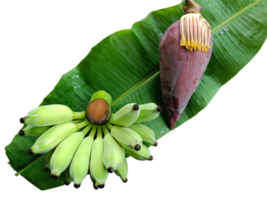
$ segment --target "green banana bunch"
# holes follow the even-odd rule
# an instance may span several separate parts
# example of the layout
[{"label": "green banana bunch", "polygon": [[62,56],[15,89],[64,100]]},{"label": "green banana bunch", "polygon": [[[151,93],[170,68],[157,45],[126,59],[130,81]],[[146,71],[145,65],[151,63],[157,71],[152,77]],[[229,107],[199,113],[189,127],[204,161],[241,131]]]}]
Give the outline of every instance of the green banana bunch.
[{"label": "green banana bunch", "polygon": [[141,149],[142,143],[142,139],[140,135],[131,129],[130,128],[115,126],[109,129],[111,129],[111,133],[114,138],[126,149],[138,151]]},{"label": "green banana bunch", "polygon": [[70,165],[70,170],[69,168],[70,175],[74,183],[74,187],[77,188],[79,188],[82,182],[87,175],[88,174],[90,159],[91,151],[93,144],[94,138],[97,130],[97,126],[93,126],[93,127],[88,137],[84,138],[80,145],[75,153]]},{"label": "green banana bunch", "polygon": [[117,125],[127,127],[135,123],[138,118],[140,114],[140,110],[138,105],[134,103],[132,103],[124,106],[119,110],[115,113],[112,119],[111,123]]},{"label": "green banana bunch", "polygon": [[155,138],[155,134],[153,130],[148,127],[142,124],[136,123],[134,124],[127,128],[129,128],[133,130],[137,133],[142,137],[142,141],[150,145],[157,146],[158,144]]},{"label": "green banana bunch", "polygon": [[115,174],[121,178],[124,183],[127,183],[128,179],[127,177],[128,173],[128,164],[126,159],[125,158],[122,164],[115,172]]},{"label": "green banana bunch", "polygon": [[46,155],[45,164],[45,172],[51,171],[50,170],[50,160],[54,151],[55,150],[53,150],[49,151]]},{"label": "green banana bunch", "polygon": [[113,115],[111,110],[112,98],[107,92],[101,90],[93,94],[87,107],[85,112],[74,112],[68,107],[64,105],[53,105],[41,106],[30,111],[27,116],[19,120],[27,126],[18,133],[22,136],[26,136],[37,137],[37,139],[27,154],[42,154],[46,153],[45,167],[45,171],[51,171],[51,179],[57,179],[64,171],[65,179],[65,184],[68,185],[74,181],[74,188],[79,188],[82,182],[89,173],[95,189],[104,188],[106,180],[109,174],[114,172],[118,176],[126,183],[128,180],[128,164],[125,157],[125,153],[139,160],[154,160],[148,148],[145,144],[157,146],[157,143],[154,131],[148,127],[139,123],[152,120],[159,116],[162,108],[153,103],[144,104],[139,106],[135,103],[130,103],[124,106]]},{"label": "green banana bunch", "polygon": [[106,126],[104,126],[103,129],[104,134],[105,134],[103,142],[104,143],[104,147],[103,162],[109,173],[113,173],[116,170],[122,165],[123,161],[125,158],[125,153],[124,149],[112,136],[109,132]]},{"label": "green banana bunch", "polygon": [[125,150],[126,154],[127,154],[132,157],[138,160],[145,161],[143,160],[147,160],[152,161],[153,159],[153,157],[150,152],[148,148],[148,147],[143,144],[140,151],[133,151],[126,149]]},{"label": "green banana bunch", "polygon": [[76,132],[67,137],[65,140],[58,145],[53,154],[50,161],[51,174],[51,178],[56,179],[60,176],[60,175],[69,165],[71,161],[76,150],[82,141],[85,135],[88,133],[90,126],[89,126],[84,129],[84,130],[80,132]]},{"label": "green banana bunch", "polygon": [[139,105],[140,110],[140,114],[136,122],[137,123],[150,121],[158,117],[162,111],[163,110],[161,106],[159,106],[154,103],[146,103],[148,104]]},{"label": "green banana bunch", "polygon": [[25,128],[19,131],[19,135],[22,136],[38,137],[41,135],[50,128],[52,127],[50,126],[38,127],[34,127],[30,125],[27,125]]},{"label": "green banana bunch", "polygon": [[20,122],[29,125],[36,127],[49,126],[59,124],[61,124],[72,121],[74,119],[81,119],[85,118],[85,112],[74,112],[68,107],[64,105],[53,104],[55,105],[51,105],[41,106],[30,111],[27,116],[20,119]]},{"label": "green banana bunch", "polygon": [[102,188],[104,188],[106,179],[107,179],[108,175],[108,173],[103,163],[103,155],[104,151],[102,134],[102,130],[101,126],[98,126],[97,134],[97,138],[94,140],[91,154],[90,165],[90,175],[93,182],[94,186],[95,189]]},{"label": "green banana bunch", "polygon": [[87,120],[81,123],[77,124],[76,124],[73,122],[68,122],[64,124],[60,124],[52,127],[52,128],[49,129],[44,133],[36,140],[34,144],[31,148],[28,153],[32,155],[35,154],[42,154],[47,152],[51,150],[57,146],[60,142],[73,133],[79,129],[80,129],[86,126],[89,122]]}]

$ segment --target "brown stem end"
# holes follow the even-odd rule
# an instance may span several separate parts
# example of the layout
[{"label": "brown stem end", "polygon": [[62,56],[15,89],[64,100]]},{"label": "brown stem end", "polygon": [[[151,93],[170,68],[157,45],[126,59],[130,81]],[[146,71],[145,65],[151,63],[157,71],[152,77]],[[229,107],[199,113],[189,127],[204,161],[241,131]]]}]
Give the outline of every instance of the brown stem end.
[{"label": "brown stem end", "polygon": [[185,14],[192,13],[201,13],[201,11],[203,8],[193,0],[185,0],[186,5],[183,7],[183,11],[185,11]]},{"label": "brown stem end", "polygon": [[90,102],[86,110],[86,116],[89,121],[94,124],[99,125],[106,123],[109,119],[108,120],[110,110],[109,105],[105,100],[101,98],[98,98]]}]

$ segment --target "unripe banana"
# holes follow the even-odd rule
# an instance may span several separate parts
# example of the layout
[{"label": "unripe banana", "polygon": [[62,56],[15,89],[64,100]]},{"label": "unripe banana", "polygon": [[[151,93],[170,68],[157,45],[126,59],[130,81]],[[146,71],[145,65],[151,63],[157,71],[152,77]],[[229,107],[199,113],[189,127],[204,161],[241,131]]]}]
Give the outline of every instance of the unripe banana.
[{"label": "unripe banana", "polygon": [[111,123],[117,125],[127,127],[131,125],[136,122],[140,114],[140,110],[138,105],[134,103],[131,103],[126,105],[116,112],[113,117]]},{"label": "unripe banana", "polygon": [[128,174],[128,164],[126,159],[125,158],[122,164],[115,172],[115,174],[119,176],[122,180],[125,184],[128,180],[127,176]]},{"label": "unripe banana", "polygon": [[85,118],[85,112],[74,112],[68,107],[64,105],[54,104],[55,105],[51,105],[41,106],[30,111],[26,117],[20,119],[20,122],[25,124],[35,126],[33,127],[49,126],[58,124],[62,124],[68,122],[69,122],[74,119],[78,119]]},{"label": "unripe banana", "polygon": [[91,154],[90,165],[90,174],[92,181],[93,179],[94,187],[95,189],[102,188],[104,188],[106,179],[107,179],[108,175],[108,173],[103,163],[103,154],[104,150],[103,143],[102,132],[101,127],[99,130],[98,128],[97,138],[94,140]]},{"label": "unripe banana", "polygon": [[53,150],[49,151],[46,155],[45,164],[45,172],[51,171],[50,170],[50,162],[52,155],[54,151],[55,150]]},{"label": "unripe banana", "polygon": [[132,157],[138,160],[145,161],[143,160],[147,160],[152,161],[153,159],[153,157],[150,152],[148,148],[143,144],[140,151],[133,151],[126,149],[125,150],[126,154],[127,154]]},{"label": "unripe banana", "polygon": [[114,126],[114,127],[111,128],[111,133],[114,138],[124,147],[128,149],[138,151],[141,149],[142,143],[142,139],[140,135],[131,129],[130,128]]},{"label": "unripe banana", "polygon": [[22,136],[38,137],[41,135],[50,128],[52,127],[50,126],[38,127],[34,127],[30,125],[27,125],[25,128],[19,131],[19,135]]},{"label": "unripe banana", "polygon": [[84,126],[88,125],[89,121],[85,121],[79,124],[76,124],[72,122],[68,122],[64,124],[60,124],[53,127],[49,129],[44,133],[36,140],[34,144],[31,148],[28,153],[32,155],[35,154],[42,154],[47,152],[53,149],[54,148],[62,141],[67,137],[79,129],[83,128]]},{"label": "unripe banana", "polygon": [[85,135],[88,133],[89,129],[87,126],[82,132],[76,132],[71,135],[58,145],[53,154],[51,158],[50,164],[51,172],[51,178],[55,179],[59,177],[62,172],[68,167],[71,161],[76,150],[82,141]]},{"label": "unripe banana", "polygon": [[125,153],[124,149],[112,136],[109,132],[106,126],[104,126],[103,129],[103,131],[105,135],[103,143],[104,143],[104,147],[103,162],[106,168],[109,173],[113,173],[116,170],[121,166],[123,161],[125,158]]},{"label": "unripe banana", "polygon": [[94,138],[97,130],[97,126],[93,126],[93,127],[88,137],[84,138],[83,140],[79,146],[71,162],[70,167],[70,175],[73,180],[75,189],[76,188],[79,188],[82,182],[87,175],[88,174],[90,159],[91,151],[93,144]]},{"label": "unripe banana", "polygon": [[142,124],[136,123],[132,125],[129,128],[133,130],[137,133],[142,137],[142,141],[150,145],[157,146],[158,144],[155,138],[155,134],[153,130],[146,126]]},{"label": "unripe banana", "polygon": [[150,121],[158,117],[159,116],[161,111],[163,110],[161,106],[159,106],[154,103],[146,103],[148,104],[139,105],[140,110],[140,114],[136,122],[137,123],[143,122]]}]

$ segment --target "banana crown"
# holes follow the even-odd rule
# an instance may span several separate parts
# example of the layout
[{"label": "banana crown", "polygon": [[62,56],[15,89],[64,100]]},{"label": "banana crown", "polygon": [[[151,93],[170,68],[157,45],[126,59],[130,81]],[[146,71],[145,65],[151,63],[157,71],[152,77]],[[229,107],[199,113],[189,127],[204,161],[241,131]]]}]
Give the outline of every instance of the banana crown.
[{"label": "banana crown", "polygon": [[109,121],[112,113],[111,110],[112,97],[106,92],[102,90],[101,91],[95,92],[91,98],[91,99],[86,109],[86,116],[88,120],[94,124],[99,125],[100,125],[104,124]]}]

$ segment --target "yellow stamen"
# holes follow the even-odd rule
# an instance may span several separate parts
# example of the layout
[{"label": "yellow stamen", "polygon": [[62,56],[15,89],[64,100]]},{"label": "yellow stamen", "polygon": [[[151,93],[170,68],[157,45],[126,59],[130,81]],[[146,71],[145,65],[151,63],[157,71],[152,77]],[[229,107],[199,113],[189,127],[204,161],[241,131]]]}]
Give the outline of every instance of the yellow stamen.
[{"label": "yellow stamen", "polygon": [[206,54],[211,47],[209,45],[211,37],[211,32],[209,23],[203,18],[201,14],[190,13],[185,15],[181,18],[180,25],[180,29],[181,39],[180,46],[184,46],[188,51],[193,52],[193,51],[206,52]]}]

